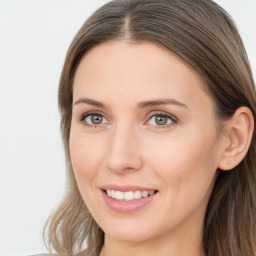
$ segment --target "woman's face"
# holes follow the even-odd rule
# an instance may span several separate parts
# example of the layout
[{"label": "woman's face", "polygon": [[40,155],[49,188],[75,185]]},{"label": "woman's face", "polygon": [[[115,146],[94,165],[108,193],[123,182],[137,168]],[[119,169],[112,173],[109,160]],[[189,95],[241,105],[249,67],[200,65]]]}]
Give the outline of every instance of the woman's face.
[{"label": "woman's face", "polygon": [[109,41],[93,48],[82,58],[75,75],[73,97],[73,108],[70,138],[70,151],[74,172],[80,192],[90,212],[107,237],[120,240],[134,242],[156,239],[167,236],[175,239],[189,237],[195,239],[200,236],[207,204],[213,185],[221,153],[221,144],[214,113],[214,102],[204,89],[204,82],[191,68],[170,52],[149,42],[134,44],[123,41]]}]

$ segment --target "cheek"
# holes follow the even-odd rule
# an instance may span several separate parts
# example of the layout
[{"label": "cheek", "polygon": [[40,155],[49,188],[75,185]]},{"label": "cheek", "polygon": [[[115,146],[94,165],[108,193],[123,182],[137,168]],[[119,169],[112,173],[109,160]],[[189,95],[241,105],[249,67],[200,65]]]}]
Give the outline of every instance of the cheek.
[{"label": "cheek", "polygon": [[100,157],[101,153],[100,152],[100,148],[96,146],[96,143],[91,142],[89,138],[81,136],[77,136],[71,133],[69,144],[70,148],[70,152],[72,165],[74,173],[78,188],[80,192],[81,196],[87,207],[93,216],[97,216],[97,213],[100,212],[100,206],[96,205],[94,200],[95,196],[95,192],[97,191],[96,178],[98,174],[99,169]]},{"label": "cheek", "polygon": [[184,194],[180,192],[189,193],[195,191],[199,193],[205,193],[210,187],[215,175],[217,167],[217,146],[215,133],[206,133],[203,135],[195,132],[191,132],[189,137],[185,135],[173,137],[169,140],[165,140],[160,143],[149,152],[149,158],[157,174],[163,181],[167,189],[170,188],[174,190],[177,198]]},{"label": "cheek", "polygon": [[80,173],[86,175],[90,175],[90,173],[94,173],[97,165],[99,163],[102,156],[102,152],[104,148],[100,138],[93,136],[84,135],[78,128],[71,129],[69,144],[71,159],[73,168],[76,173]]},{"label": "cheek", "polygon": [[[166,140],[164,150],[160,150],[159,148],[155,148],[154,153],[151,150],[151,157],[148,158],[157,176],[157,179],[162,181],[160,190],[164,201],[158,206],[161,207],[165,206],[164,212],[162,218],[164,220],[172,220],[170,226],[174,223],[180,223],[190,215],[196,214],[199,219],[203,218],[206,208],[214,183],[216,170],[215,164],[216,147],[213,139],[209,140],[210,136],[206,141],[206,136],[199,141],[200,136],[194,136],[183,140],[180,138],[176,140],[174,138],[168,142]],[[166,227],[166,222],[164,221],[162,226]]]},{"label": "cheek", "polygon": [[79,135],[74,132],[71,132],[70,137],[69,145],[72,165],[78,187],[82,196],[87,204],[87,198],[96,187],[96,183],[95,183],[97,175],[99,171],[103,153],[102,150],[104,149],[98,143],[91,139],[87,136],[83,136]]}]

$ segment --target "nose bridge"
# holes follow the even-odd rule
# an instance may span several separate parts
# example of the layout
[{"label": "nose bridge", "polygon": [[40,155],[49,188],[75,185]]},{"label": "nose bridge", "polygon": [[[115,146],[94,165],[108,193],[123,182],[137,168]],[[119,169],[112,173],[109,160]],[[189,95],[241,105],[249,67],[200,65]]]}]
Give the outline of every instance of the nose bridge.
[{"label": "nose bridge", "polygon": [[122,172],[125,170],[139,170],[142,165],[142,161],[140,151],[138,145],[138,135],[135,128],[131,125],[123,124],[119,123],[113,128],[110,140],[110,144],[109,151],[107,155],[107,165],[110,170],[116,172]]}]

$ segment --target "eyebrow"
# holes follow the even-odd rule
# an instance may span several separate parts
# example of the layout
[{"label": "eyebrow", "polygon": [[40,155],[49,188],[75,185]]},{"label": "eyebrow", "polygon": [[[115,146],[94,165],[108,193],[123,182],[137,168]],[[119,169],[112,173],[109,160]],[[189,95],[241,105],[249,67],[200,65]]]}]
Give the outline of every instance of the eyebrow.
[{"label": "eyebrow", "polygon": [[[166,105],[175,105],[187,108],[188,109],[190,108],[185,104],[178,101],[177,100],[168,98],[169,99],[159,99],[146,101],[140,102],[136,107],[140,109],[145,108],[153,106]],[[86,98],[79,98],[78,100],[74,102],[74,105],[80,104],[82,103],[92,105],[101,108],[106,109],[106,106],[102,103],[98,101],[92,99]]]},{"label": "eyebrow", "polygon": [[106,108],[106,106],[102,103],[98,101],[92,99],[86,98],[82,98],[78,99],[76,102],[75,101],[73,105],[76,105],[82,103],[91,105],[101,108]]},{"label": "eyebrow", "polygon": [[138,104],[138,108],[144,108],[152,106],[165,105],[175,105],[187,108],[188,109],[190,108],[185,104],[174,99],[169,98],[167,99],[159,99],[147,101],[142,102]]}]

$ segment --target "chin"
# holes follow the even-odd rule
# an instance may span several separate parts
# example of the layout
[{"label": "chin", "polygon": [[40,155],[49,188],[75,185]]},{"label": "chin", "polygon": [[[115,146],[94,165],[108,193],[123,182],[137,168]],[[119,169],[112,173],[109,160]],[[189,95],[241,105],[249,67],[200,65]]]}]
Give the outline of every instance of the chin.
[{"label": "chin", "polygon": [[129,243],[140,243],[150,239],[150,236],[147,235],[142,233],[134,233],[136,234],[129,232],[125,231],[121,231],[119,232],[115,232],[105,233],[105,235],[112,238],[113,239],[124,242]]},{"label": "chin", "polygon": [[143,225],[121,224],[103,229],[105,235],[113,239],[125,242],[136,243],[142,242],[148,240],[153,237],[152,236],[152,227],[143,227]]}]

